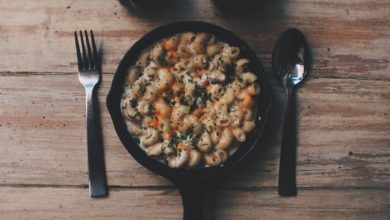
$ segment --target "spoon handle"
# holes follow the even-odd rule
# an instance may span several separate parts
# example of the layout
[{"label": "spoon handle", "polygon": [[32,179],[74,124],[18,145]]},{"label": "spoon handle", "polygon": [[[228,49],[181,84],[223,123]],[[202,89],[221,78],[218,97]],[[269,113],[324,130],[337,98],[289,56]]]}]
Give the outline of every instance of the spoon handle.
[{"label": "spoon handle", "polygon": [[296,95],[294,87],[289,87],[286,89],[287,95],[287,99],[286,103],[287,105],[285,115],[285,121],[283,131],[281,151],[280,159],[279,174],[279,178],[278,187],[279,195],[284,196],[294,196],[297,194],[296,183]]}]

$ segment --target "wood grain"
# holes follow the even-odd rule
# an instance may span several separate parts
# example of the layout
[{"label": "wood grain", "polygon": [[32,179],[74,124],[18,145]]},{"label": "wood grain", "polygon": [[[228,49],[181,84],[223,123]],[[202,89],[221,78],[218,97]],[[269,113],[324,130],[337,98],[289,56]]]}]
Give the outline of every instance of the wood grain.
[{"label": "wood grain", "polygon": [[[182,219],[181,199],[176,190],[167,189],[153,190],[112,189],[108,199],[93,199],[82,195],[86,194],[86,190],[77,188],[20,188],[0,187],[0,211],[3,219],[88,219],[132,219],[136,220],[143,219]],[[209,219],[220,220],[253,219],[357,219],[388,219],[390,212],[390,192],[381,190],[303,190],[297,198],[280,198],[274,190],[238,191],[229,191],[219,190],[215,192],[214,199],[208,203]]]},{"label": "wood grain", "polygon": [[[309,79],[298,93],[299,112],[298,183],[301,187],[324,186],[388,187],[390,182],[388,172],[390,168],[390,108],[389,103],[390,82],[370,80]],[[0,139],[2,140],[0,150],[0,184],[21,184],[82,185],[87,184],[85,132],[84,92],[77,79],[77,74],[49,75],[31,75],[1,76],[0,87],[0,103],[4,103],[0,112]],[[107,168],[109,185],[132,186],[145,186],[170,185],[167,181],[141,167],[126,151],[119,141],[105,106],[105,100],[111,81],[111,75],[104,75],[99,95],[101,107],[104,132],[104,144],[106,151]],[[222,183],[226,186],[259,187],[276,185],[280,140],[280,126],[282,119],[283,105],[276,103],[283,99],[282,94],[276,94],[269,126],[259,150]]]},{"label": "wood grain", "polygon": [[[277,182],[281,128],[283,122],[284,100],[283,90],[272,76],[273,104],[266,131],[257,151],[230,173],[213,182],[208,219],[390,219],[390,33],[390,0],[303,0],[289,1],[279,0],[267,1],[251,13],[227,15],[212,5],[210,0],[178,0],[173,7],[154,13],[136,13],[120,5],[119,0],[65,0],[61,1],[43,0],[0,0],[0,219],[182,219],[182,208],[179,194],[169,182],[142,167],[128,154],[115,133],[105,105],[105,99],[118,63],[132,44],[147,32],[161,25],[181,20],[198,20],[217,24],[234,32],[254,49],[269,75],[272,50],[279,34],[288,28],[295,27],[303,30],[311,47],[313,67],[308,79],[298,91],[299,131],[297,178],[298,184],[298,197],[284,198],[277,196]],[[99,46],[103,51],[103,82],[98,93],[101,107],[107,172],[111,195],[106,199],[92,199],[88,196],[87,175],[84,92],[77,79],[73,31],[93,28]]]},{"label": "wood grain", "polygon": [[145,33],[156,27],[170,22],[195,19],[209,22],[223,26],[236,33],[252,46],[268,70],[273,47],[279,34],[284,30],[291,27],[297,27],[303,30],[308,39],[313,51],[313,76],[320,77],[354,78],[371,79],[390,79],[390,67],[389,63],[390,41],[390,2],[386,0],[376,0],[374,5],[368,0],[330,0],[270,1],[254,12],[243,16],[224,16],[213,6],[209,0],[197,0],[177,1],[177,5],[173,9],[151,14],[137,15],[130,12],[117,1],[77,1],[67,0],[58,2],[47,0],[37,0],[32,4],[25,4],[23,0],[8,1],[2,0],[0,4],[0,46],[2,50],[0,57],[0,72],[47,72],[51,73],[62,72],[70,73],[76,70],[73,31],[81,29],[93,29],[99,42],[104,46],[104,71],[109,74],[114,72],[120,60],[131,45]]}]

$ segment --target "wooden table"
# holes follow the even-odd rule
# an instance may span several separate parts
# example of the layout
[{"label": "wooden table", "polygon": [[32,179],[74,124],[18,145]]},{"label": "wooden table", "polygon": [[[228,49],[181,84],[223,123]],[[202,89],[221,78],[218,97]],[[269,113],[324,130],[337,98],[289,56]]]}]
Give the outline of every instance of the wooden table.
[{"label": "wooden table", "polygon": [[[181,197],[171,183],[140,166],[126,151],[118,139],[105,106],[105,99],[114,73],[119,61],[131,45],[146,32],[160,25],[181,20],[198,20],[210,22],[229,29],[245,40],[256,51],[269,74],[272,49],[280,32],[291,27],[300,28],[306,35],[313,52],[313,69],[304,85],[298,90],[299,135],[297,175],[299,191],[297,197],[283,198],[277,195],[277,181],[284,94],[275,79],[271,78],[274,94],[272,113],[260,150],[229,174],[213,183],[213,199],[210,203],[209,219],[390,219],[390,0],[320,0],[270,1],[255,13],[244,16],[225,17],[207,0],[181,0],[175,9],[148,15],[136,15],[130,12],[117,1],[65,0],[61,1],[47,0],[0,0],[0,219],[182,219]],[[87,164],[84,92],[78,81],[73,31],[81,29],[93,29],[104,54],[103,82],[98,91],[101,106],[107,171],[110,195],[107,199],[93,199],[88,196],[87,181]]]}]

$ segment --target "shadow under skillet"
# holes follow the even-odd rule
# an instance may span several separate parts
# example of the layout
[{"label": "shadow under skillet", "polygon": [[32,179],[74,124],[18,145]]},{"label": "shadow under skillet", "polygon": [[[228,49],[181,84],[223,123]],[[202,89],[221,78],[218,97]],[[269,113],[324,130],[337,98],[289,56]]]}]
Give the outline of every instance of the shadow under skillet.
[{"label": "shadow under skillet", "polygon": [[[221,197],[217,195],[222,191],[227,191],[231,190],[240,191],[240,190],[247,191],[259,190],[260,191],[267,187],[267,183],[263,188],[261,182],[270,177],[274,179],[270,181],[277,183],[278,165],[278,158],[280,150],[281,140],[284,120],[285,100],[284,90],[279,84],[274,77],[270,77],[269,80],[272,87],[273,99],[271,108],[268,117],[262,138],[259,141],[254,149],[247,158],[227,173],[223,174],[218,178],[211,182],[210,189],[207,195],[205,205],[209,207],[206,214],[205,212],[206,219],[217,219],[217,215],[216,210],[219,208],[215,206],[220,202],[217,202]],[[245,184],[245,179],[249,179],[250,184]],[[254,184],[252,179],[259,179],[259,181]],[[263,177],[257,178],[252,177],[260,175],[264,175]],[[277,195],[277,187],[275,187],[275,195]],[[235,183],[243,183],[243,185],[238,185]],[[271,74],[271,72],[267,72],[267,74]]]},{"label": "shadow under skillet", "polygon": [[[219,17],[228,18],[267,18],[265,17],[271,18],[275,18],[275,13],[280,13],[281,9],[285,3],[285,0],[210,0],[218,11],[217,14]],[[262,20],[257,20],[258,23]]]},{"label": "shadow under skillet", "polygon": [[[207,197],[208,212],[206,213],[207,219],[215,219],[218,217],[216,212],[217,208],[218,200],[221,199],[218,195],[220,191],[225,191],[234,190],[238,191],[243,190],[261,190],[270,185],[264,182],[271,182],[277,184],[280,148],[282,140],[282,134],[284,122],[285,104],[285,91],[277,79],[272,72],[271,63],[271,57],[273,48],[281,31],[278,28],[283,27],[285,22],[283,13],[284,9],[284,0],[265,0],[261,3],[256,5],[245,13],[239,10],[233,11],[223,11],[225,8],[216,8],[217,12],[225,21],[223,25],[234,32],[242,29],[242,24],[251,28],[246,27],[242,30],[252,29],[256,33],[261,33],[265,30],[272,31],[261,34],[265,38],[259,40],[260,39],[252,39],[246,35],[241,36],[257,53],[265,71],[271,86],[272,92],[272,103],[262,138],[248,157],[230,171],[215,179],[211,184],[209,195]],[[277,187],[275,187],[275,195],[277,195]],[[263,49],[258,46],[264,44]],[[259,182],[253,182],[253,178],[257,180]],[[271,181],[267,178],[273,178]],[[277,24],[277,28],[273,27]],[[244,183],[248,180],[248,184]],[[270,42],[265,44],[265,41]],[[252,177],[257,175],[257,178]],[[238,183],[244,185],[237,185]],[[264,176],[258,177],[260,175]]]},{"label": "shadow under skillet", "polygon": [[[259,39],[249,36],[253,33],[244,33],[242,37],[256,51],[268,78],[272,91],[272,103],[262,138],[246,160],[239,164],[230,171],[222,175],[221,178],[217,178],[212,184],[213,188],[225,190],[233,189],[237,190],[244,189],[262,189],[257,186],[268,185],[260,183],[267,178],[275,178],[273,180],[277,185],[277,178],[279,163],[278,157],[279,157],[284,122],[285,104],[285,91],[277,79],[272,72],[271,63],[272,50],[281,31],[276,29],[274,23],[280,28],[285,23],[283,13],[285,4],[285,0],[264,0],[260,1],[252,0],[245,1],[251,4],[249,8],[244,6],[240,7],[230,7],[232,8],[220,7],[217,2],[223,2],[223,0],[213,0],[219,14],[225,20],[224,25],[234,32],[243,33],[237,30],[253,30],[254,33],[260,33],[264,37]],[[258,178],[260,182],[253,183],[252,177],[260,174],[265,176]],[[238,186],[235,182],[244,183],[242,186]],[[245,179],[249,179],[248,184],[245,186]],[[218,199],[218,196],[213,196],[212,199]],[[230,1],[236,3],[240,1],[234,0]],[[275,194],[277,194],[277,188],[275,188]],[[215,201],[210,204],[215,205]],[[268,48],[259,48],[264,46]]]},{"label": "shadow under skillet", "polygon": [[169,17],[183,19],[194,17],[196,6],[195,8],[196,1],[190,0],[118,0],[122,5],[127,8],[129,14],[136,16],[141,19],[153,21],[155,20],[159,20],[162,18]]},{"label": "shadow under skillet", "polygon": [[[212,185],[225,186],[227,185],[222,183],[227,182],[224,178],[224,176],[229,176],[230,182],[234,182],[238,173],[240,176],[245,175],[256,175],[259,173],[255,173],[254,174],[255,170],[248,170],[248,167],[253,167],[253,164],[260,169],[265,166],[265,161],[270,162],[268,161],[275,158],[275,151],[278,155],[280,148],[283,125],[284,120],[285,102],[285,94],[283,89],[272,75],[272,77],[269,76],[269,80],[272,88],[272,94],[273,96],[271,108],[268,117],[262,138],[259,141],[256,146],[247,159],[243,161],[234,168],[229,172],[223,175],[223,178],[215,181]],[[276,164],[272,164],[271,167],[277,171],[276,169],[278,165]],[[271,165],[267,165],[267,172],[274,172],[274,170],[269,170],[270,166]],[[268,70],[267,75],[271,74]],[[228,185],[226,188],[230,188]]]}]

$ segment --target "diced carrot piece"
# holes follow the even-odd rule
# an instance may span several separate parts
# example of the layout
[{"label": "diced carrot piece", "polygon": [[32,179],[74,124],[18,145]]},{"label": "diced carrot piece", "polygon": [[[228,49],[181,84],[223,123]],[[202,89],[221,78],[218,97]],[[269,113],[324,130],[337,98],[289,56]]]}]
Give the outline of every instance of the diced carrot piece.
[{"label": "diced carrot piece", "polygon": [[169,139],[171,136],[170,132],[165,132],[163,133],[163,137],[165,140],[169,140]]},{"label": "diced carrot piece", "polygon": [[255,87],[252,85],[250,86],[246,89],[246,92],[251,95],[255,95],[256,91]]},{"label": "diced carrot piece", "polygon": [[164,43],[164,45],[163,45],[166,50],[169,51],[175,51],[177,49],[177,45],[174,43],[176,43],[174,39],[175,38],[168,38]]},{"label": "diced carrot piece", "polygon": [[176,128],[171,128],[170,133],[172,135],[176,133],[177,132]]},{"label": "diced carrot piece", "polygon": [[253,103],[251,96],[248,94],[246,95],[245,96],[243,100],[242,99],[241,105],[242,107],[247,108],[251,107]]},{"label": "diced carrot piece", "polygon": [[148,125],[154,128],[158,128],[159,121],[157,117],[155,117],[151,120],[150,120],[148,124],[150,124]]},{"label": "diced carrot piece", "polygon": [[159,110],[159,114],[162,118],[166,118],[170,116],[172,111],[173,110],[169,107],[165,107]]}]

